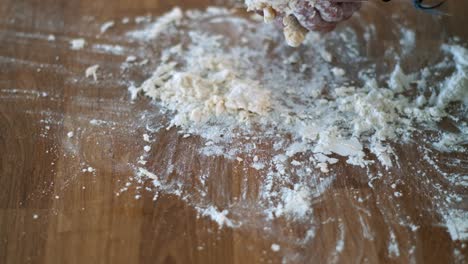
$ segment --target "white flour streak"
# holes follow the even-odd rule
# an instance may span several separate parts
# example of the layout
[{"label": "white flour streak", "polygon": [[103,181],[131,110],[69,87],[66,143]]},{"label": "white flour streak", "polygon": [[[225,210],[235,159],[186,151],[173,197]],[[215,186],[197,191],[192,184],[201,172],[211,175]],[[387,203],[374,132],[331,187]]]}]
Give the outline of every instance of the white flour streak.
[{"label": "white flour streak", "polygon": [[156,187],[161,187],[162,185],[157,175],[153,173],[150,172],[144,168],[139,167],[138,170],[137,175],[140,177],[145,177],[150,179],[153,181],[153,185]]},{"label": "white flour streak", "polygon": [[361,215],[359,215],[359,218],[363,235],[366,239],[371,240],[371,241],[374,240],[374,237],[369,228],[368,224],[366,223]]},{"label": "white flour streak", "polygon": [[127,48],[124,47],[119,45],[105,44],[94,44],[92,47],[93,51],[106,54],[123,55],[127,53],[128,52]]},{"label": "white flour streak", "polygon": [[338,219],[338,226],[337,230],[338,234],[338,238],[336,240],[335,250],[330,257],[332,258],[327,262],[332,263],[337,263],[340,255],[344,249],[345,245],[345,237],[346,235],[345,230],[346,232],[345,227],[341,219]]},{"label": "white flour streak", "polygon": [[136,31],[129,33],[129,36],[133,37],[133,38],[149,40],[157,37],[163,32],[167,30],[170,26],[175,24],[179,24],[183,16],[182,10],[178,7],[174,7],[170,12],[166,13],[157,19],[155,23],[152,24],[144,30]]},{"label": "white flour streak", "polygon": [[92,125],[95,126],[113,126],[117,124],[117,123],[112,121],[106,120],[92,119],[88,122]]},{"label": "white flour streak", "polygon": [[47,92],[35,90],[14,89],[1,89],[0,92],[3,93],[10,94],[14,94],[31,95],[37,97],[48,97],[49,95]]},{"label": "white flour streak", "polygon": [[341,253],[343,251],[345,244],[344,246],[345,234],[345,227],[341,220],[339,222],[339,238],[336,245],[336,251],[337,253]]},{"label": "white flour streak", "polygon": [[400,45],[401,45],[403,49],[403,53],[406,54],[410,52],[415,47],[416,43],[416,35],[414,31],[410,29],[406,28],[402,28],[400,29],[402,36],[402,37],[400,41]]},{"label": "white flour streak", "polygon": [[51,41],[55,40],[55,36],[50,34],[42,33],[32,33],[17,31],[2,31],[4,32],[9,35],[10,35],[15,38],[22,38],[36,40],[42,40]]},{"label": "white flour streak", "polygon": [[393,230],[390,230],[390,237],[388,243],[388,252],[391,257],[396,257],[400,256],[400,252],[398,243],[396,239],[395,232],[394,234]]},{"label": "white flour streak", "polygon": [[110,29],[110,28],[114,27],[115,23],[114,21],[109,21],[104,23],[103,23],[100,28],[100,32],[103,33],[104,33]]},{"label": "white flour streak", "polygon": [[6,64],[8,64],[7,63],[16,67],[20,65],[24,67],[37,68],[35,69],[39,68],[43,70],[52,70],[57,73],[63,74],[67,74],[70,73],[68,70],[61,65],[57,64],[52,64],[34,61],[26,60],[15,58],[0,56],[0,62]]}]

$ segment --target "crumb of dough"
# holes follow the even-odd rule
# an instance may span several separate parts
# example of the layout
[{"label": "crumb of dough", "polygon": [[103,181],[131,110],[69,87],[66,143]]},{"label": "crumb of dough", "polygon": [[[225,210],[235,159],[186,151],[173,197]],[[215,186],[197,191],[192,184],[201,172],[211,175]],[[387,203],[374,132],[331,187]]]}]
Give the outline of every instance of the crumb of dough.
[{"label": "crumb of dough", "polygon": [[288,45],[293,47],[297,47],[301,45],[304,40],[306,35],[308,31],[302,26],[299,23],[295,17],[291,15],[290,15],[283,18],[284,32],[284,36]]},{"label": "crumb of dough", "polygon": [[278,252],[280,250],[280,246],[277,244],[272,244],[271,246],[271,250],[275,252]]},{"label": "crumb of dough", "polygon": [[82,38],[77,38],[79,39],[74,39],[70,41],[71,49],[74,50],[79,50],[84,48],[86,44],[86,41]]},{"label": "crumb of dough", "polygon": [[[283,19],[284,29],[284,34],[286,41],[289,46],[296,47],[300,46],[304,40],[307,34],[308,30],[301,25],[300,24],[295,16],[293,15],[294,7],[297,4],[296,1],[288,0],[277,0],[273,1],[263,0],[244,0],[248,11],[259,10],[263,12],[263,19],[265,23],[270,23],[276,18],[277,12],[282,11],[279,13],[285,14]],[[310,1],[309,5],[314,5],[314,1]]]},{"label": "crumb of dough", "polygon": [[284,12],[289,13],[291,12],[291,8],[289,7],[294,6],[294,5],[293,1],[289,0],[247,0],[243,1],[245,2],[248,11],[257,10],[261,10],[265,7],[270,5],[273,9],[277,10],[286,11]]},{"label": "crumb of dough", "polygon": [[126,62],[131,63],[136,61],[137,60],[136,56],[131,55],[126,58]]},{"label": "crumb of dough", "polygon": [[276,12],[272,7],[268,6],[268,7],[263,8],[263,14],[264,22],[267,23],[271,23],[276,17]]},{"label": "crumb of dough", "polygon": [[344,69],[336,67],[333,67],[331,70],[334,76],[336,77],[340,77],[344,76],[346,72],[345,71]]},{"label": "crumb of dough", "polygon": [[87,78],[88,78],[92,76],[95,81],[97,81],[97,70],[99,69],[99,65],[95,65],[88,67],[85,72],[86,79]]}]

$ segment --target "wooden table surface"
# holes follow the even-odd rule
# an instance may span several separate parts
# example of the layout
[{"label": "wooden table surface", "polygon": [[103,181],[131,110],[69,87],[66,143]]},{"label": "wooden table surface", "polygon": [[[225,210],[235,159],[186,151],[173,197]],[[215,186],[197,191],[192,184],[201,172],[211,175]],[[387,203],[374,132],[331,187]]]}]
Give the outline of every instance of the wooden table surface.
[{"label": "wooden table surface", "polygon": [[[141,139],[146,127],[137,122],[143,114],[157,111],[145,98],[131,103],[126,84],[118,81],[121,63],[128,54],[70,50],[68,43],[73,38],[82,37],[93,43],[111,43],[118,40],[98,34],[99,29],[89,25],[99,25],[106,21],[149,14],[158,15],[176,5],[186,8],[204,7],[221,1],[95,0],[0,0],[0,187],[0,263],[282,263],[451,263],[464,263],[468,254],[465,241],[453,240],[440,213],[454,204],[445,202],[450,192],[466,198],[466,186],[456,186],[440,175],[440,170],[449,174],[455,170],[466,173],[467,153],[437,154],[438,168],[423,160],[415,145],[396,146],[402,166],[387,171],[384,176],[370,183],[365,171],[344,166],[339,167],[335,180],[314,208],[314,218],[320,223],[313,241],[301,246],[287,241],[304,231],[299,226],[280,221],[275,224],[276,232],[264,232],[263,223],[237,228],[220,227],[208,217],[200,216],[191,204],[175,195],[160,192],[157,200],[153,202],[154,193],[127,182],[134,174],[130,164],[136,160],[144,143]],[[239,183],[246,179],[251,189],[259,185],[254,172],[245,173],[234,161],[218,158],[197,156],[196,148],[201,142],[196,138],[185,140],[174,129],[157,133],[150,159],[164,165],[166,160],[177,159],[181,152],[190,152],[194,174],[205,166],[212,167],[208,195],[220,207],[240,194]],[[468,42],[468,1],[449,0],[446,9],[450,16],[445,16],[428,25],[423,14],[408,18],[408,26],[415,28],[418,36],[426,36],[427,42],[421,42],[417,49],[431,57],[430,47],[440,39],[458,36],[463,44]],[[96,63],[100,63],[104,77],[98,85],[82,75],[85,68]],[[392,24],[382,25],[379,13],[367,12],[377,27],[392,31]],[[450,159],[459,159],[464,166],[453,168],[446,161]],[[399,10],[396,6],[402,2],[388,4],[388,15]],[[371,238],[366,238],[361,229],[363,221],[368,227]],[[344,249],[337,254],[337,240],[342,235]],[[464,199],[456,205],[459,210],[467,210],[468,205]],[[417,13],[408,5],[403,5],[409,17]],[[393,181],[403,196],[394,197]],[[281,245],[278,252],[270,250],[273,243]],[[119,38],[119,43],[126,47],[133,45]],[[49,33],[57,38],[53,43],[47,40]],[[421,168],[429,172],[423,176],[417,173]],[[404,224],[405,218],[417,227]],[[365,201],[357,202],[355,197],[364,197]],[[117,26],[112,34],[120,34]],[[386,39],[384,29],[380,39]]]}]

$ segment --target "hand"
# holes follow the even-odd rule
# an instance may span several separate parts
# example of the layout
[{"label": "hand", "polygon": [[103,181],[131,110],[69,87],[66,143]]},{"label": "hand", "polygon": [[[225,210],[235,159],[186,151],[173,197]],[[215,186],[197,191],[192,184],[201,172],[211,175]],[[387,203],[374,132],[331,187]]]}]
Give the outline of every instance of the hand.
[{"label": "hand", "polygon": [[339,22],[349,19],[353,14],[355,12],[361,8],[361,1],[350,1],[342,0],[344,2],[339,2],[340,0],[317,0],[312,8],[308,0],[300,0],[296,9],[293,14],[301,25],[310,31],[314,31],[327,32],[333,30]]},{"label": "hand", "polygon": [[[300,25],[309,31],[327,32],[333,30],[339,22],[349,19],[353,13],[360,9],[362,3],[358,0],[316,0],[314,4],[310,4],[315,0],[302,0],[298,0],[290,12],[296,18]],[[279,23],[277,24],[282,24],[282,19],[287,14],[282,10],[275,10],[276,14],[276,19]]]}]

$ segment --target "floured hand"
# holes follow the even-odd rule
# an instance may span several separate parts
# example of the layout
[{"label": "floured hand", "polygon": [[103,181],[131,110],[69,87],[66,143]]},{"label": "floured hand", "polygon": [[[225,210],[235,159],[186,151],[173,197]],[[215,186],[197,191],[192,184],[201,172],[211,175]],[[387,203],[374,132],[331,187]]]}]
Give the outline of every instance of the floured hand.
[{"label": "floured hand", "polygon": [[314,31],[327,32],[333,30],[339,22],[349,19],[353,13],[360,9],[361,3],[357,1],[337,2],[342,0],[254,0],[245,0],[248,10],[255,10],[264,16],[265,22],[270,22],[274,21],[284,28],[286,41],[290,46],[299,46],[305,38],[307,31]]}]

